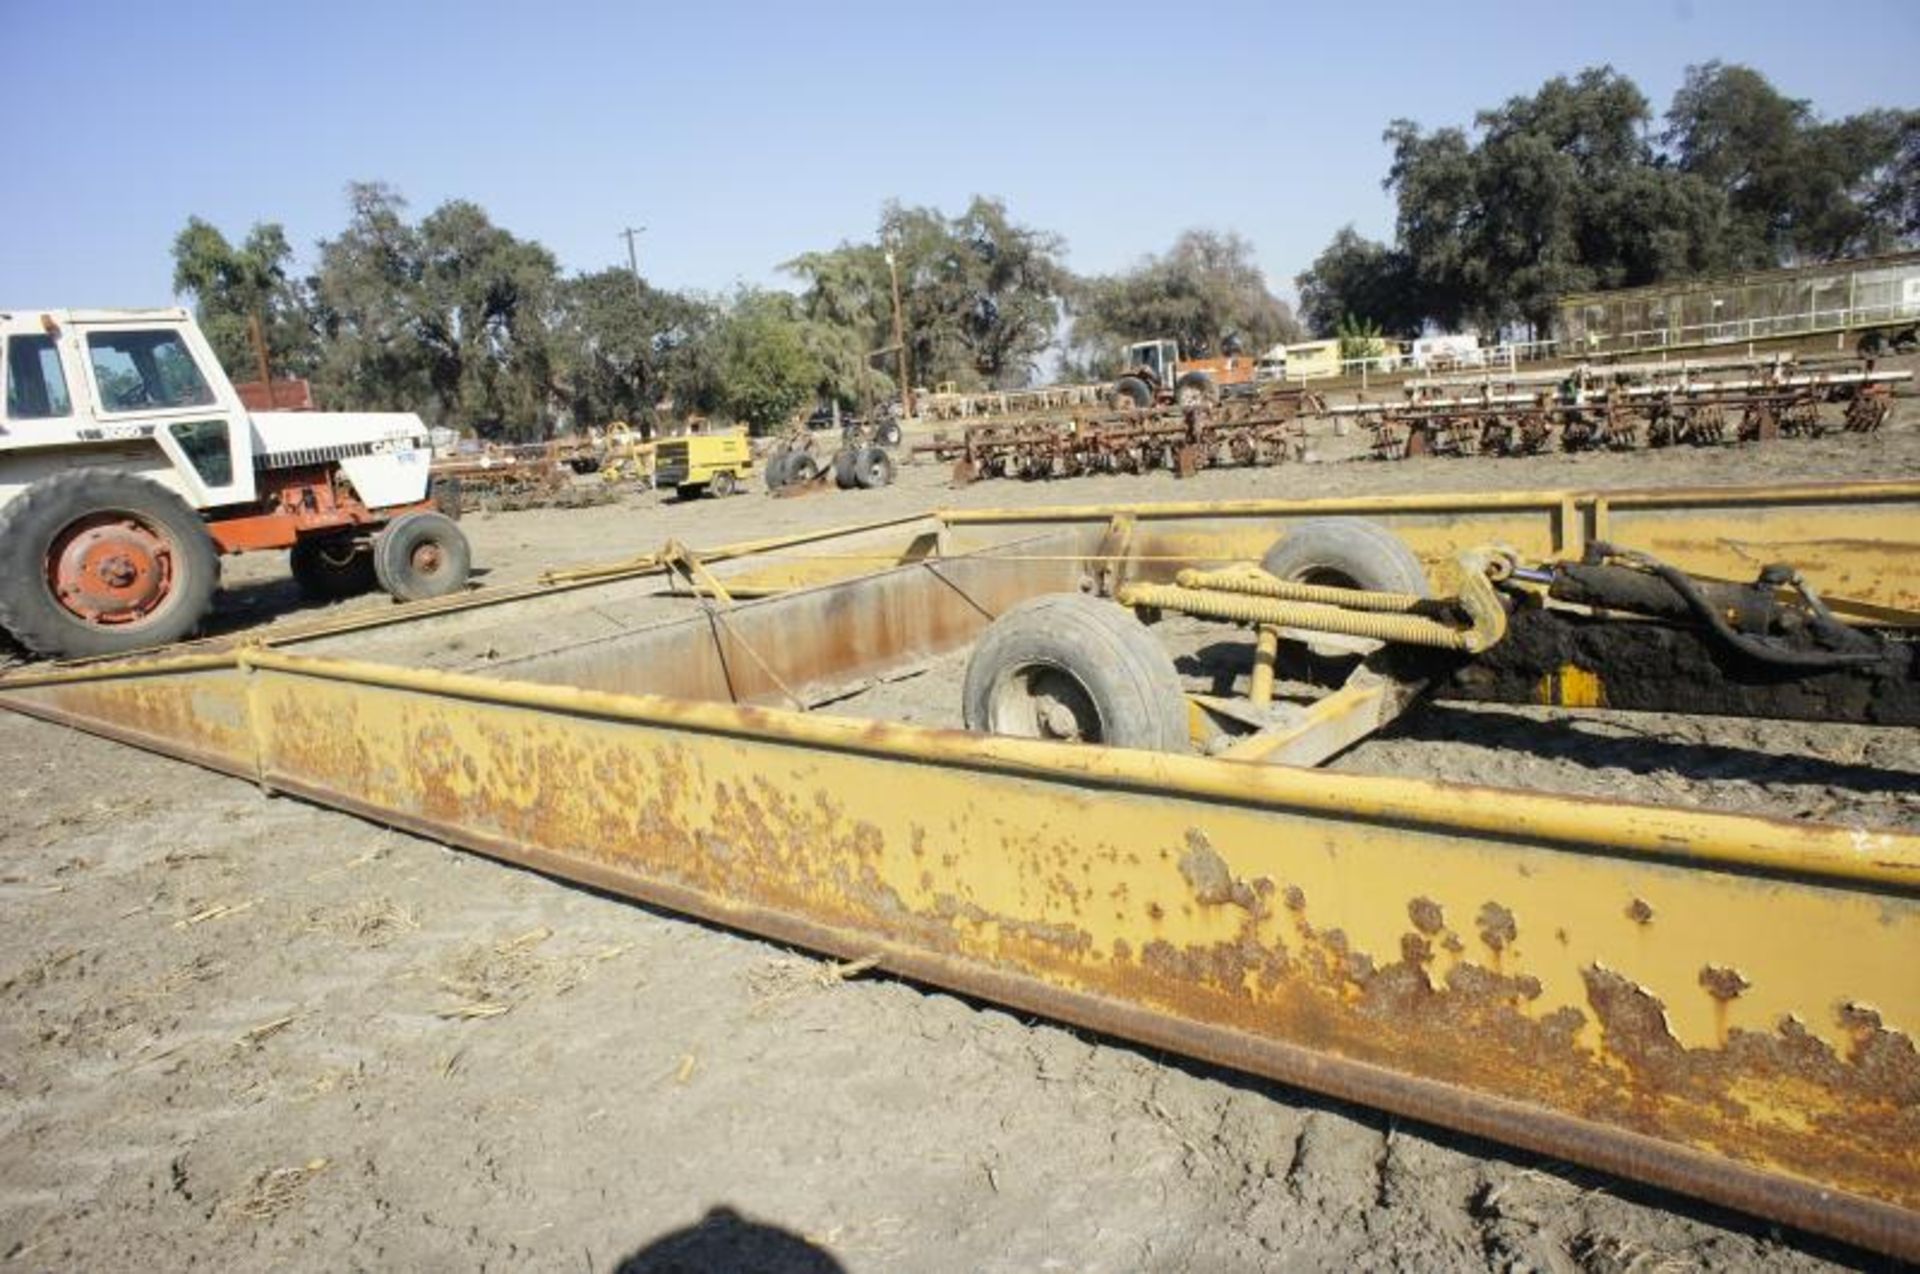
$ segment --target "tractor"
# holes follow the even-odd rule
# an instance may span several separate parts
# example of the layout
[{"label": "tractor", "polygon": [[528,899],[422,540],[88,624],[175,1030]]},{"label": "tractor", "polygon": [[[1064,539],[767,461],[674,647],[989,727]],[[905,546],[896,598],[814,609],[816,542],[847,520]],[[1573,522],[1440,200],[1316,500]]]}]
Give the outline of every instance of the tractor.
[{"label": "tractor", "polygon": [[0,627],[33,653],[58,658],[101,656],[165,644],[190,635],[211,609],[221,555],[285,549],[295,581],[306,596],[329,600],[378,586],[401,601],[449,594],[466,586],[471,552],[461,529],[431,499],[429,430],[412,413],[249,412],[188,311],[174,309],[0,311],[0,372],[6,387],[0,418]]},{"label": "tractor", "polygon": [[1257,360],[1236,354],[1200,360],[1181,360],[1177,342],[1168,338],[1129,344],[1124,354],[1126,369],[1109,389],[1109,404],[1116,408],[1147,408],[1160,405],[1176,404],[1184,407],[1217,401],[1223,390],[1252,386]]}]

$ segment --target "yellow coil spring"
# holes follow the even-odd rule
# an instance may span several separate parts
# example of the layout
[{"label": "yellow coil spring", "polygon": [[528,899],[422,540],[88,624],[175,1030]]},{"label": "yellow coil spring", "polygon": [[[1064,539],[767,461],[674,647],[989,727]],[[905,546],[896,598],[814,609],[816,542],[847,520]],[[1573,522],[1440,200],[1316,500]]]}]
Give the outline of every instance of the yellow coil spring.
[{"label": "yellow coil spring", "polygon": [[1215,571],[1184,569],[1177,573],[1177,584],[1188,589],[1220,591],[1290,601],[1312,603],[1366,611],[1405,612],[1414,610],[1424,599],[1412,594],[1367,590],[1292,582],[1249,568]]},{"label": "yellow coil spring", "polygon": [[1122,605],[1152,608],[1231,622],[1272,625],[1453,650],[1469,650],[1470,630],[1461,630],[1418,616],[1356,612],[1324,604],[1288,601],[1217,591],[1206,591],[1166,585],[1136,584],[1120,588],[1116,598]]}]

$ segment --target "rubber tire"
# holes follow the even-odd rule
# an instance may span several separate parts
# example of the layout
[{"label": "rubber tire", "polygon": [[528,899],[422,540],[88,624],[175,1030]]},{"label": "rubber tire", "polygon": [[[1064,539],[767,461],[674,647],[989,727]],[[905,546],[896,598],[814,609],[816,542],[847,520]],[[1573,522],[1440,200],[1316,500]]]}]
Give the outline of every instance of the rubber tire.
[{"label": "rubber tire", "polygon": [[899,445],[903,438],[903,430],[897,421],[889,420],[881,423],[875,430],[875,442],[886,447],[893,447]]},{"label": "rubber tire", "polygon": [[1190,372],[1177,381],[1175,389],[1175,402],[1182,406],[1190,405],[1184,401],[1188,391],[1197,391],[1197,402],[1201,404],[1211,404],[1217,401],[1219,396],[1212,378],[1201,372]]},{"label": "rubber tire", "polygon": [[1077,593],[1061,593],[1032,598],[1007,610],[986,629],[968,661],[963,690],[963,719],[968,730],[990,732],[994,692],[1004,677],[1024,668],[1040,666],[1066,673],[1084,690],[1098,714],[1102,745],[1178,753],[1191,751],[1186,695],[1169,654],[1131,612],[1113,602]]},{"label": "rubber tire", "polygon": [[1327,518],[1302,522],[1269,549],[1260,563],[1264,571],[1281,579],[1304,583],[1320,583],[1428,597],[1432,594],[1423,567],[1404,542],[1377,524],[1361,518]]},{"label": "rubber tire", "polygon": [[852,468],[855,479],[860,487],[867,489],[877,489],[889,485],[893,480],[895,473],[893,460],[885,450],[877,446],[868,446],[855,453]]},{"label": "rubber tire", "polygon": [[1154,396],[1151,386],[1141,378],[1133,376],[1124,376],[1114,383],[1110,397],[1117,402],[1121,399],[1130,399],[1134,407],[1147,408],[1153,406]]},{"label": "rubber tire", "polygon": [[[219,579],[219,559],[213,542],[200,516],[175,492],[139,475],[100,469],[80,469],[56,474],[35,483],[0,510],[0,624],[26,649],[45,657],[75,658],[114,654],[174,642],[188,635],[208,613]],[[163,531],[174,547],[175,587],[160,609],[138,624],[104,627],[86,624],[61,606],[46,583],[45,560],[57,535],[76,518],[105,510],[135,513]]]},{"label": "rubber tire", "polygon": [[707,486],[708,493],[715,497],[724,498],[735,494],[739,488],[739,483],[735,474],[727,469],[715,473]]},{"label": "rubber tire", "polygon": [[797,454],[786,450],[776,450],[766,457],[763,468],[766,488],[769,493],[777,491],[787,482],[785,475],[787,462]]},{"label": "rubber tire", "polygon": [[289,567],[301,594],[309,600],[331,601],[366,593],[378,584],[373,554],[369,548],[357,548],[349,562],[344,566],[328,560],[323,551],[328,537],[310,537],[299,540],[289,551]]},{"label": "rubber tire", "polygon": [[801,485],[810,482],[816,478],[820,471],[818,465],[810,453],[801,452],[788,455],[782,486]]},{"label": "rubber tire", "polygon": [[[433,511],[413,511],[399,516],[374,538],[373,553],[376,576],[383,590],[399,601],[413,601],[455,593],[466,586],[471,566],[471,549],[462,531],[451,519]],[[411,555],[422,543],[437,540],[447,559],[443,569],[422,577],[412,568]]]},{"label": "rubber tire", "polygon": [[832,463],[834,480],[837,487],[843,490],[853,489],[859,485],[855,470],[856,452],[851,448],[845,448],[835,453]]}]

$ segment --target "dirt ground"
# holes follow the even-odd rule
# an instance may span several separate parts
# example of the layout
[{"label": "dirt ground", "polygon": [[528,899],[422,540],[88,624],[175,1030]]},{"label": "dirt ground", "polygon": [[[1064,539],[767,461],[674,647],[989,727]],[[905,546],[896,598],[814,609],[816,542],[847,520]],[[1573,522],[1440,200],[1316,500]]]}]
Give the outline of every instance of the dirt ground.
[{"label": "dirt ground", "polygon": [[[0,1261],[14,1268],[1023,1270],[1512,1269],[1602,1272],[1873,1267],[1872,1257],[1608,1177],[857,971],[459,852],[78,733],[0,713],[0,895],[7,909],[0,950]],[[1316,437],[1319,462],[1269,469],[949,489],[941,467],[911,464],[890,490],[774,500],[762,493],[682,504],[647,493],[591,508],[468,515],[484,587],[655,547],[671,536],[701,546],[949,506],[1883,477],[1920,475],[1912,404],[1887,433],[1700,451],[1470,461],[1346,462],[1358,438]],[[1515,708],[1430,708],[1339,761],[1343,768],[1507,783],[1820,819],[1920,826],[1920,748],[1915,732],[1604,715],[1575,723]],[[297,602],[277,561],[231,562],[222,625],[266,622]],[[897,688],[906,716],[949,713],[955,669],[939,667]]]}]

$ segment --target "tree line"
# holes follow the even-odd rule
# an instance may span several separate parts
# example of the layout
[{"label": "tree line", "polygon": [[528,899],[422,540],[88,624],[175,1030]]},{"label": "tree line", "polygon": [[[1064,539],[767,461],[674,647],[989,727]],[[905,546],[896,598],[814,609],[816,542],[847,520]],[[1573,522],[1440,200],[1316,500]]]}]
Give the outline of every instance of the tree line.
[{"label": "tree line", "polygon": [[1392,156],[1384,183],[1397,207],[1394,239],[1384,244],[1343,228],[1297,281],[1302,318],[1318,333],[1331,336],[1343,323],[1411,337],[1429,325],[1545,337],[1557,298],[1566,294],[1870,254],[1920,242],[1920,110],[1882,108],[1828,122],[1750,68],[1714,62],[1690,68],[1658,127],[1648,99],[1630,79],[1605,66],[1549,80],[1535,93],[1479,113],[1473,127],[1425,130],[1411,120],[1394,120],[1384,134]]},{"label": "tree line", "polygon": [[347,189],[348,224],[318,246],[316,269],[302,278],[282,226],[258,224],[236,244],[203,219],[192,218],[174,243],[175,290],[191,298],[220,359],[237,380],[257,374],[251,326],[259,322],[275,375],[306,377],[323,403],[337,409],[402,407],[487,436],[524,438],[621,419],[651,427],[660,412],[734,419],[765,432],[815,404],[837,403],[856,414],[897,398],[892,299],[895,269],[914,382],[973,390],[1031,384],[1048,352],[1064,343],[1073,375],[1110,374],[1127,340],[1173,335],[1193,357],[1229,348],[1252,350],[1300,334],[1287,306],[1270,292],[1244,238],[1206,231],[1188,231],[1166,252],[1117,275],[1081,279],[1067,269],[1062,238],[1013,221],[1002,201],[977,196],[961,214],[889,203],[872,238],[802,255],[781,267],[797,281],[795,290],[743,288],[725,297],[657,288],[623,267],[565,276],[550,251],[495,224],[478,204],[454,199],[415,221],[402,194],[382,183],[355,183]]},{"label": "tree line", "polygon": [[[1187,358],[1246,352],[1301,338],[1304,326],[1272,291],[1242,236],[1197,228],[1123,272],[1083,278],[1068,270],[1063,237],[1013,220],[1003,200],[977,196],[959,213],[888,203],[871,235],[784,262],[793,289],[743,288],[725,296],[658,288],[621,267],[566,275],[547,248],[495,224],[477,203],[453,199],[416,220],[398,190],[373,181],[348,187],[346,226],[319,244],[314,271],[301,276],[282,226],[259,223],[239,243],[194,217],[173,244],[176,291],[191,298],[222,362],[237,379],[253,376],[250,325],[259,322],[277,375],[306,376],[329,408],[411,408],[433,422],[518,439],[622,418],[649,428],[659,413],[739,419],[764,432],[818,403],[864,412],[896,398],[892,295],[896,271],[913,381],[971,390],[1025,386],[1048,368],[1070,379],[1102,379],[1117,371],[1127,342],[1171,336]],[[1472,130],[1395,120],[1384,134],[1392,155],[1385,182],[1398,207],[1393,242],[1369,241],[1347,226],[1297,279],[1303,324],[1317,335],[1416,335],[1425,328],[1544,332],[1557,297],[1572,292],[1872,252],[1920,240],[1920,110],[1879,110],[1828,122],[1748,68],[1712,63],[1689,70],[1657,133],[1647,97],[1612,68],[1590,69],[1478,114]]]}]

